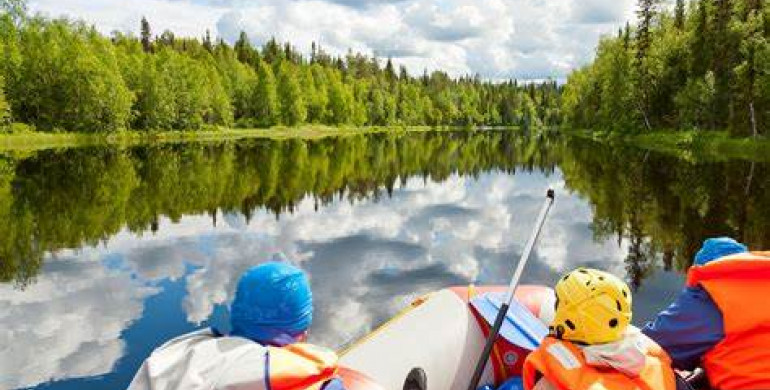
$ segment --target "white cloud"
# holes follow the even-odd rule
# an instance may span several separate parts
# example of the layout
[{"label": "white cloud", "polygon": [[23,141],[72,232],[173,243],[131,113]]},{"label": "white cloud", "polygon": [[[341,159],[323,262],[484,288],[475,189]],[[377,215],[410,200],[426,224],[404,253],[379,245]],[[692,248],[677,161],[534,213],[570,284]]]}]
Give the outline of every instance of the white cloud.
[{"label": "white cloud", "polygon": [[633,13],[633,0],[366,0],[270,0],[248,1],[224,0],[67,0],[31,0],[31,9],[53,15],[67,15],[85,19],[107,33],[113,30],[136,31],[141,15],[146,15],[157,33],[169,28],[181,35],[201,36],[208,29],[231,42],[236,39],[241,30],[246,31],[256,43],[262,43],[274,36],[283,41],[290,41],[303,51],[309,50],[311,42],[316,41],[333,54],[344,54],[348,49],[382,57],[392,56],[397,64],[406,65],[414,75],[427,70],[444,69],[455,75],[478,73],[487,78],[526,78],[563,77],[573,68],[591,59],[600,34],[615,32]]},{"label": "white cloud", "polygon": [[625,20],[627,12],[627,3],[623,1],[613,0],[583,0],[572,4],[572,16],[575,22],[590,24],[597,24],[616,23]]},{"label": "white cloud", "polygon": [[215,33],[215,26],[217,21],[227,10],[216,6],[173,0],[56,0],[33,0],[29,2],[29,9],[35,13],[39,12],[52,17],[64,16],[75,19],[81,19],[96,25],[98,29],[107,34],[113,31],[133,32],[138,33],[141,19],[144,15],[150,22],[154,32],[157,36],[164,30],[168,29],[181,36],[189,36],[202,37],[208,29]]}]

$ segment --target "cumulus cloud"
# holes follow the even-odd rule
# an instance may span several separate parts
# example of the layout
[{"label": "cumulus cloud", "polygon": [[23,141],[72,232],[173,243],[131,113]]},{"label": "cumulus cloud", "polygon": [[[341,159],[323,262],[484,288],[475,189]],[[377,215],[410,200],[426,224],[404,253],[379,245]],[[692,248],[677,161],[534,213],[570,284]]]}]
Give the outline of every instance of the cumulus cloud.
[{"label": "cumulus cloud", "polygon": [[256,1],[218,0],[75,0],[64,2],[56,0],[31,0],[31,9],[53,15],[66,15],[85,19],[107,33],[113,30],[136,31],[141,15],[146,15],[157,32],[170,29],[182,35],[201,36],[208,29],[231,43],[245,30],[256,44],[262,44],[272,37],[295,44],[300,50],[308,51],[312,42],[316,42],[333,54],[344,54],[349,49],[382,58],[392,57],[397,64],[406,66],[413,74],[440,69],[455,75],[475,73],[490,79],[519,78],[540,79],[550,77],[562,78],[572,69],[590,60],[600,35],[613,32],[633,15],[633,0],[546,1],[536,0],[263,0]]}]

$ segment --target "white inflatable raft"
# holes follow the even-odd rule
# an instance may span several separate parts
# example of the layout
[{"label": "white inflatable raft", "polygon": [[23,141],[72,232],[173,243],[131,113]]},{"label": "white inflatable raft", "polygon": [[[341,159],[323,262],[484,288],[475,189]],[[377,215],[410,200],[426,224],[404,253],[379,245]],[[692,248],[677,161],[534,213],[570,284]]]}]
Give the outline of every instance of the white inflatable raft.
[{"label": "white inflatable raft", "polygon": [[[414,368],[421,368],[427,374],[429,390],[466,390],[477,360],[482,350],[489,327],[500,305],[505,287],[474,288],[474,286],[449,288],[424,296],[376,330],[356,342],[340,353],[341,373],[348,390],[401,390],[408,373]],[[547,332],[545,325],[538,319],[551,314],[553,306],[553,293],[549,288],[540,286],[520,286],[516,291],[517,304],[512,306],[483,377],[481,383],[498,384],[510,377],[521,373],[521,366],[527,353],[534,349]]]}]

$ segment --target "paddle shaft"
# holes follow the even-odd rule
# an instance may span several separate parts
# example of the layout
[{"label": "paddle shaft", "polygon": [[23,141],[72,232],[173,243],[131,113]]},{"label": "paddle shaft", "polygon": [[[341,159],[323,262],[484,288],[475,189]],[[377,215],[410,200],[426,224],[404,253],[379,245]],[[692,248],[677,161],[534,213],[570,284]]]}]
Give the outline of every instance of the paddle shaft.
[{"label": "paddle shaft", "polygon": [[468,387],[468,390],[475,390],[483,374],[486,364],[510,306],[514,298],[515,290],[518,285],[524,269],[542,229],[547,215],[554,201],[554,190],[548,189],[546,197],[547,199],[540,212],[535,228],[526,245],[510,283],[506,293],[505,300],[500,309],[488,336],[483,350],[476,365],[474,373]]}]

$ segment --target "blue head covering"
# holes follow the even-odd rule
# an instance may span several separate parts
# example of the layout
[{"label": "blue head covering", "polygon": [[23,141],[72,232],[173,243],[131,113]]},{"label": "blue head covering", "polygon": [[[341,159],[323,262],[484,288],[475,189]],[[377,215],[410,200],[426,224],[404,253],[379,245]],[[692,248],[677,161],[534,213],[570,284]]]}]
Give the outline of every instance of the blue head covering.
[{"label": "blue head covering", "polygon": [[233,335],[247,338],[260,343],[281,346],[295,342],[297,337],[308,329],[312,321],[312,295],[307,277],[302,270],[283,262],[267,262],[246,271],[240,278],[234,300],[231,306],[231,323]]},{"label": "blue head covering", "polygon": [[731,238],[725,237],[718,238],[713,238],[705,240],[703,245],[695,257],[695,265],[704,265],[719,258],[735,254],[748,252],[748,248],[744,245]]}]

